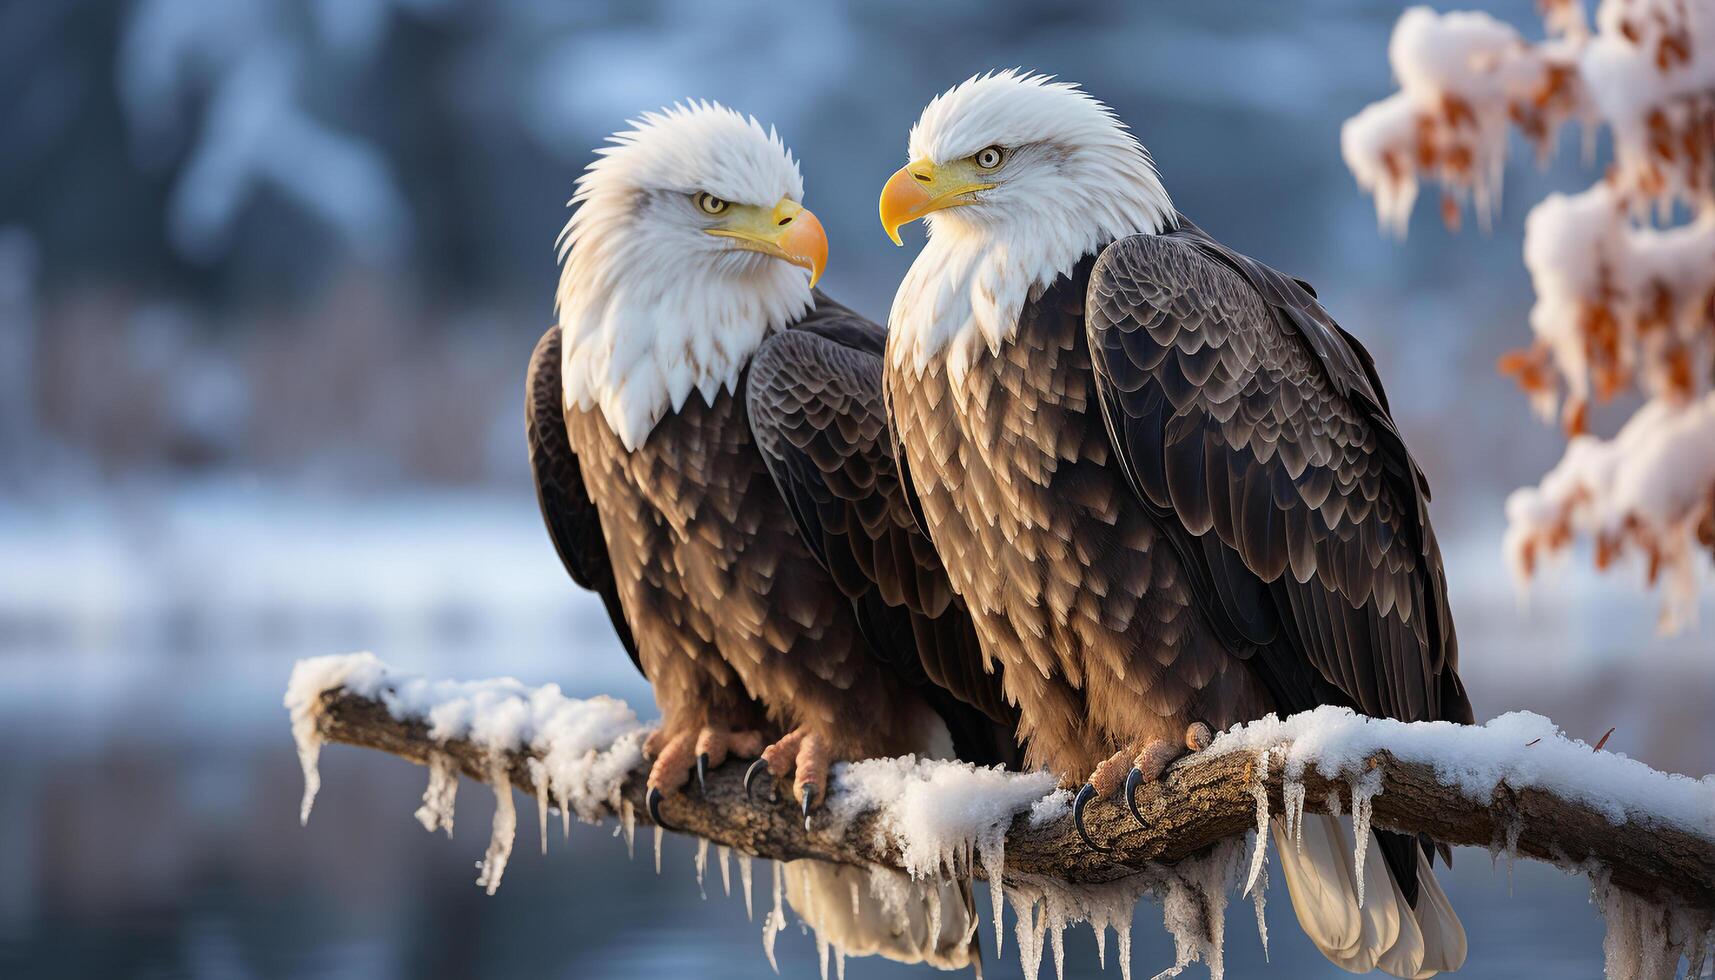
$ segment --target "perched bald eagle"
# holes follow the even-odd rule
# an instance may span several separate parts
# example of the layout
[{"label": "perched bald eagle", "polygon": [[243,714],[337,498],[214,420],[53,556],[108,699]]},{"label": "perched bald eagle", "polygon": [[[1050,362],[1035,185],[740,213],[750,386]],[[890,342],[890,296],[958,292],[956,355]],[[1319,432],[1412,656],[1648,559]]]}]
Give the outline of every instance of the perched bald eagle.
[{"label": "perched bald eagle", "polygon": [[[648,780],[650,813],[659,824],[663,797],[730,754],[761,755],[769,772],[789,782],[807,817],[824,796],[831,762],[912,753],[994,763],[1011,745],[1015,719],[994,676],[944,667],[977,663],[975,633],[900,496],[880,398],[883,330],[811,289],[825,262],[827,241],[815,216],[803,207],[799,168],[775,133],[717,104],[693,103],[646,115],[612,140],[580,179],[563,237],[557,325],[540,340],[528,374],[528,439],[541,509],[554,544],[573,579],[600,594],[625,647],[651,684],[664,718],[645,748],[654,760]],[[969,889],[950,887],[939,919],[924,906],[882,915],[878,902],[854,902],[863,872],[795,861],[790,895],[821,933],[845,950],[958,968],[976,957]]]},{"label": "perched bald eagle", "polygon": [[[1322,309],[1309,287],[1221,245],[1176,212],[1147,152],[1108,108],[1073,85],[1011,71],[974,77],[932,101],[909,134],[909,162],[886,183],[879,210],[890,237],[907,221],[925,217],[930,237],[896,294],[886,354],[885,393],[913,505],[976,625],[984,654],[1003,666],[1006,693],[1019,707],[1028,760],[1083,782],[1074,815],[1093,798],[1130,798],[1136,785],[1231,723],[1333,703],[1393,719],[1470,721],[1439,550],[1427,513],[1428,487],[1395,427],[1370,355]],[[1336,818],[1310,819],[1300,845],[1274,834],[1299,918],[1315,944],[1342,968],[1414,977],[1459,967],[1465,955],[1464,931],[1430,871],[1431,845],[1388,833],[1370,845],[1368,900],[1359,908],[1349,835]]]}]

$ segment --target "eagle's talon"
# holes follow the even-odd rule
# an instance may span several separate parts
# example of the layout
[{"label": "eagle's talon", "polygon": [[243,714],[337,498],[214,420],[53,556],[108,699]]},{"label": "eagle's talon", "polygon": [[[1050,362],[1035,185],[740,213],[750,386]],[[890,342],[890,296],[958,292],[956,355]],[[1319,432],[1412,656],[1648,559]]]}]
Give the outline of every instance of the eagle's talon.
[{"label": "eagle's talon", "polygon": [[747,801],[754,801],[754,791],[756,778],[767,771],[768,766],[766,759],[758,758],[748,767],[743,780]]},{"label": "eagle's talon", "polygon": [[1085,783],[1076,795],[1073,805],[1073,817],[1076,830],[1084,842],[1090,849],[1100,852],[1110,852],[1113,848],[1097,844],[1088,833],[1084,823],[1084,812],[1085,808],[1091,800],[1097,797],[1097,791],[1094,785],[1090,783]]},{"label": "eagle's talon", "polygon": [[1141,769],[1135,766],[1128,772],[1123,789],[1124,797],[1127,808],[1140,827],[1147,828],[1147,823],[1141,815],[1136,803],[1135,794],[1137,788],[1144,780],[1144,775]]},{"label": "eagle's talon", "polygon": [[663,818],[660,808],[664,795],[658,787],[650,787],[646,797],[646,807],[652,822],[657,826],[665,830],[679,831],[679,828],[670,824]]},{"label": "eagle's talon", "polygon": [[804,826],[807,833],[811,828],[811,814],[817,794],[817,786],[812,783],[805,783],[800,786],[799,791],[802,801],[802,810],[804,818]]}]

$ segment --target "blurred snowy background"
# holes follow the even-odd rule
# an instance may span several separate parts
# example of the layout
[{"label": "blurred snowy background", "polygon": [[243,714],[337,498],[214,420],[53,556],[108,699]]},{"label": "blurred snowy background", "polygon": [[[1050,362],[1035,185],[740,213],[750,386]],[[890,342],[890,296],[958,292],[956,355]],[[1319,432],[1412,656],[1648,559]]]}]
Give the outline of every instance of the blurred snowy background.
[{"label": "blurred snowy background", "polygon": [[[9,0],[0,4],[0,740],[0,976],[146,978],[752,976],[767,968],[737,900],[699,900],[687,843],[670,839],[663,877],[589,827],[547,858],[521,853],[495,899],[471,885],[490,804],[467,792],[456,841],[425,836],[410,818],[423,772],[383,757],[334,748],[324,757],[325,792],[309,828],[295,825],[299,778],[279,697],[294,658],[368,647],[400,667],[449,676],[511,675],[649,702],[595,602],[567,582],[540,528],[522,449],[521,384],[525,358],[552,316],[553,248],[573,179],[600,139],[633,113],[687,96],[718,98],[778,126],[803,162],[809,200],[830,230],[830,292],[879,319],[916,247],[891,249],[874,220],[880,182],[902,162],[906,129],[928,97],[977,70],[1017,64],[1065,74],[1112,104],[1150,146],[1179,205],[1219,238],[1318,285],[1324,302],[1377,353],[1401,425],[1433,481],[1468,680],[1480,716],[1530,707],[1590,741],[1617,725],[1609,746],[1678,772],[1715,772],[1715,609],[1704,603],[1705,631],[1655,638],[1653,601],[1626,572],[1597,579],[1580,557],[1520,606],[1499,553],[1504,494],[1546,471],[1563,448],[1492,364],[1524,341],[1531,294],[1520,254],[1522,210],[1549,190],[1585,187],[1592,178],[1571,145],[1546,172],[1515,164],[1493,235],[1443,233],[1430,217],[1402,245],[1385,239],[1338,155],[1340,121],[1391,90],[1384,50],[1397,5],[1355,0],[1060,5],[1036,1],[774,4],[668,0],[138,0]],[[1462,853],[1451,889],[1473,934],[1472,976],[1598,976],[1600,933],[1581,882],[1544,868],[1492,869],[1485,853]],[[1270,976],[1332,975],[1275,904]],[[1136,928],[1140,969],[1172,959],[1154,910],[1142,909]],[[1243,908],[1227,944],[1236,972],[1262,963]],[[1531,2],[1465,3],[1500,17],[1539,37]],[[782,973],[814,975],[813,944],[784,936]],[[1094,943],[1074,939],[1070,968],[1094,973]],[[852,976],[906,976],[893,964],[852,962]],[[1017,975],[1012,946],[990,976]]]}]

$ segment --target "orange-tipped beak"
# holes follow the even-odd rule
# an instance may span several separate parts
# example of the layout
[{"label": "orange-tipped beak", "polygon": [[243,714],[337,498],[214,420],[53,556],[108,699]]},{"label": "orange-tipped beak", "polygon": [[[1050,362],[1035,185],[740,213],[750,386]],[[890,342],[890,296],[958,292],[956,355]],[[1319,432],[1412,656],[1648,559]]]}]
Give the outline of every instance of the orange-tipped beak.
[{"label": "orange-tipped beak", "polygon": [[913,172],[910,164],[894,173],[885,184],[880,197],[879,209],[880,219],[887,235],[896,246],[904,246],[898,228],[928,213],[928,207],[933,200],[928,190],[928,181],[920,180]]},{"label": "orange-tipped beak", "polygon": [[813,213],[791,198],[782,198],[772,210],[750,206],[735,206],[724,224],[707,229],[707,234],[736,239],[737,247],[773,256],[810,271],[812,288],[819,280],[827,263],[828,243],[822,224]]},{"label": "orange-tipped beak", "polygon": [[827,264],[828,242],[823,226],[813,212],[800,206],[796,213],[785,217],[785,234],[779,238],[778,243],[783,258],[790,263],[809,270],[811,274],[810,284],[813,288],[818,282]]},{"label": "orange-tipped beak", "polygon": [[993,188],[995,184],[981,180],[973,165],[966,161],[958,161],[938,166],[924,158],[912,162],[894,173],[884,186],[880,199],[880,219],[889,238],[897,245],[904,244],[897,230],[902,226],[935,211],[974,203],[976,192]]}]

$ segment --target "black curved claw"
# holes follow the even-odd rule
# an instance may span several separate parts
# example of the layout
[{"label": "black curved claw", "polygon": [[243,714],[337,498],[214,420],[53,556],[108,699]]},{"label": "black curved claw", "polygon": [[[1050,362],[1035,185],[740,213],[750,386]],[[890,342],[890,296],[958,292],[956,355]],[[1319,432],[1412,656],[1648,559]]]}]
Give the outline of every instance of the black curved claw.
[{"label": "black curved claw", "polygon": [[696,758],[696,773],[700,791],[702,795],[707,796],[706,783],[706,772],[709,761],[709,753],[699,753]]},{"label": "black curved claw", "polygon": [[660,806],[664,796],[659,788],[651,787],[646,797],[646,807],[652,822],[662,829],[675,831],[679,829],[666,821],[661,814]]},{"label": "black curved claw", "polygon": [[1128,773],[1124,786],[1124,795],[1127,806],[1131,814],[1140,826],[1147,828],[1147,824],[1138,809],[1135,797],[1135,791],[1144,779],[1141,769],[1134,766]]},{"label": "black curved claw", "polygon": [[747,800],[752,800],[755,782],[758,776],[767,772],[767,762],[763,759],[757,758],[747,770],[744,779]]},{"label": "black curved claw", "polygon": [[1073,817],[1076,830],[1084,842],[1090,849],[1100,852],[1109,852],[1113,848],[1099,845],[1090,837],[1084,823],[1084,811],[1089,802],[1097,796],[1095,788],[1091,783],[1087,783],[1078,791],[1073,804]]},{"label": "black curved claw", "polygon": [[811,814],[818,788],[813,783],[805,783],[800,788],[800,794],[802,798],[802,808],[805,830],[809,831],[811,827]]}]

